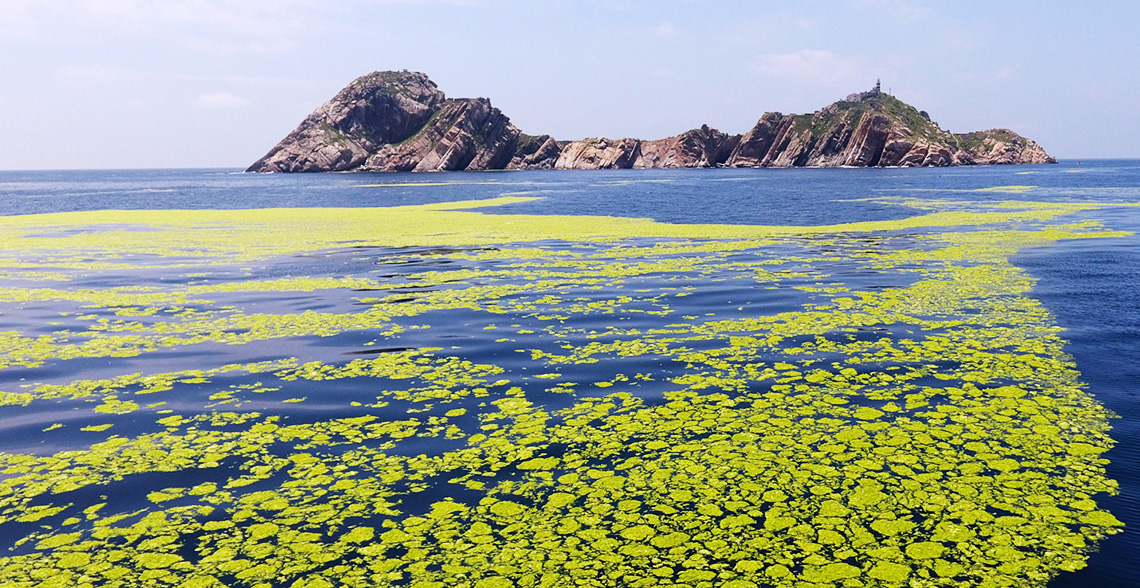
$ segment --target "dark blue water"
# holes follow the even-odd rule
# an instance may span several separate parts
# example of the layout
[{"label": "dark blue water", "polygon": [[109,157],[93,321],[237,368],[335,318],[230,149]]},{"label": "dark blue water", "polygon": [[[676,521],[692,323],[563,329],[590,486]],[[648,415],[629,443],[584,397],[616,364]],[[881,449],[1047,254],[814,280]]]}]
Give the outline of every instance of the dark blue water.
[{"label": "dark blue water", "polygon": [[[1069,588],[1089,586],[1139,586],[1140,582],[1135,573],[1140,567],[1140,289],[1140,250],[1136,236],[1109,242],[1067,242],[1058,247],[1030,250],[1012,260],[1039,279],[1034,295],[1052,311],[1066,331],[1063,335],[1070,343],[1068,350],[1074,357],[1091,392],[1101,403],[1121,417],[1112,422],[1112,436],[1119,444],[1107,453],[1109,476],[1120,484],[1120,494],[1104,499],[1102,504],[1127,525],[1123,533],[1103,543],[1099,552],[1092,555],[1087,568],[1074,574],[1064,574],[1053,581],[1054,586]],[[1140,233],[1140,217],[1135,212],[1117,210],[1097,214],[1115,228]]]},{"label": "dark blue water", "polygon": [[[906,169],[733,169],[542,171],[414,174],[246,174],[236,170],[134,170],[25,172],[0,170],[0,216],[88,210],[143,209],[239,209],[289,207],[365,207],[406,205],[510,196],[543,197],[541,201],[498,208],[495,213],[598,215],[652,218],[662,222],[809,225],[902,218],[913,215],[913,210],[858,200],[891,196],[924,199],[1136,202],[1140,197],[1137,186],[1140,162],[1129,160],[1103,160],[1047,166],[1008,166]],[[1027,194],[980,190],[1010,185],[1036,187]]]},{"label": "dark blue water", "polygon": [[[0,172],[0,216],[89,210],[392,206],[528,195],[542,200],[499,207],[494,213],[593,215],[644,217],[670,223],[725,223],[781,225],[813,225],[913,217],[915,210],[872,200],[879,198],[986,201],[1016,200],[1115,203],[1140,203],[1140,161],[1104,160],[1030,166],[929,169],[749,169],[392,174],[252,175],[233,170],[172,170]],[[1126,524],[1124,532],[1105,540],[1084,570],[1056,578],[1053,586],[1140,586],[1140,454],[1140,236],[1122,238],[1075,240],[1024,252],[1013,260],[1039,280],[1033,295],[1055,314],[1091,395],[1117,414],[1111,434],[1119,444],[1107,454],[1109,476],[1120,483],[1120,495],[1104,499],[1103,506]],[[1119,207],[1085,214],[1114,229],[1140,232],[1140,208]],[[375,261],[367,253],[332,261],[348,268]],[[454,333],[433,332],[433,336],[465,337],[472,325],[457,324]],[[1032,186],[1024,192],[983,190],[1010,186]],[[44,425],[28,415],[34,431]],[[16,369],[7,374],[13,382],[20,380]],[[308,297],[298,297],[298,304],[308,304]]]}]

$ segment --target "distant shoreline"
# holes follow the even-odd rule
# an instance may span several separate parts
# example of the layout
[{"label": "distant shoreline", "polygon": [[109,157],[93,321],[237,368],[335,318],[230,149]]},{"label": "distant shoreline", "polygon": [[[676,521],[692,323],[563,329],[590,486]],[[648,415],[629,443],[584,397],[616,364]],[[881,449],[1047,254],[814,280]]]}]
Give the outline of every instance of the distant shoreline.
[{"label": "distant shoreline", "polygon": [[854,93],[814,113],[801,115],[766,112],[751,130],[733,136],[705,125],[674,136],[655,140],[598,137],[571,141],[557,140],[548,135],[526,135],[486,98],[448,99],[424,73],[386,71],[361,76],[304,119],[298,127],[249,168],[251,172],[335,172],[466,171],[552,169],[630,169],[742,167],[940,167],[974,165],[1053,163],[1057,161],[1035,142],[1006,128],[955,134],[942,129],[925,113],[882,91],[878,83],[871,91]]},{"label": "distant shoreline", "polygon": [[[59,173],[118,172],[175,171],[214,171],[253,175],[274,175],[274,172],[249,172],[247,168],[236,166],[189,166],[185,167],[91,168],[42,168],[0,169],[0,174],[13,173]],[[1061,157],[1056,160],[1059,165],[1074,165],[1082,163],[1131,162],[1140,161],[1140,157],[1095,157],[1077,158]],[[817,169],[914,169],[899,166],[893,167],[879,167],[873,168],[864,168],[850,167],[838,168],[834,167],[768,168],[757,167],[749,168],[745,167],[731,168],[724,167],[706,168],[647,168],[651,169]],[[473,170],[471,171],[497,172],[504,171],[531,171],[529,170],[503,169]],[[370,173],[351,171],[344,174]],[[1052,164],[1018,164],[1022,165],[1054,165]],[[989,167],[987,166],[953,166],[957,167]],[[448,173],[444,170],[437,173]],[[1003,164],[994,164],[1000,167]],[[386,172],[382,175],[390,175]]]}]

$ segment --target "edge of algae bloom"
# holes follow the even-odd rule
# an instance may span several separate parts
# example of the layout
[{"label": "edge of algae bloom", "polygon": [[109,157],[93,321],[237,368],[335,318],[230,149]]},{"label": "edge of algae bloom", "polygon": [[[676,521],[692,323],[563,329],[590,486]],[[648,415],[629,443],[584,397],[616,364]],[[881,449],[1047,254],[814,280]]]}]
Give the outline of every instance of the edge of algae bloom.
[{"label": "edge of algae bloom", "polygon": [[[23,410],[77,409],[82,416],[43,427],[42,438],[67,450],[0,452],[0,528],[10,555],[0,560],[0,584],[15,586],[387,586],[500,588],[542,586],[1041,586],[1061,571],[1081,568],[1090,549],[1121,526],[1095,499],[1117,488],[1105,475],[1109,414],[1087,394],[1051,314],[1029,295],[1034,280],[1008,261],[1018,250],[1063,239],[1119,236],[1093,221],[1062,224],[1061,215],[1096,210],[1095,204],[898,202],[932,211],[908,219],[818,227],[671,225],[643,219],[484,214],[465,210],[525,202],[527,197],[490,200],[389,208],[228,211],[114,211],[0,218],[5,265],[15,275],[58,277],[53,288],[14,285],[0,289],[6,316],[45,304],[64,312],[54,331],[0,333],[0,366],[31,370],[99,357],[125,366],[115,377],[36,382],[3,393],[0,403]],[[396,274],[367,263],[300,276],[253,279],[243,267],[365,247],[379,248],[377,262],[414,268]],[[170,349],[223,349],[192,369],[127,369]],[[471,335],[508,353],[468,358],[466,348],[431,334],[462,315]],[[254,310],[284,292],[341,302],[327,311]],[[368,336],[383,348],[346,359],[309,344]],[[132,286],[67,288],[68,282],[109,275],[135,276]],[[187,278],[173,283],[146,277],[157,268]],[[127,487],[141,489],[146,500],[118,496]],[[772,304],[752,310],[739,296]]]},{"label": "edge of algae bloom", "polygon": [[[492,199],[382,208],[324,208],[225,210],[148,210],[76,212],[6,217],[0,217],[0,247],[11,255],[40,250],[81,251],[172,257],[223,257],[235,262],[263,259],[270,256],[349,246],[467,246],[549,240],[592,241],[624,238],[759,239],[770,237],[984,225],[988,223],[1023,221],[1046,221],[1062,214],[1094,209],[1097,205],[1044,203],[998,203],[999,210],[937,211],[901,220],[864,222],[822,226],[686,225],[661,223],[641,218],[540,215],[497,215],[466,211],[535,201],[536,197],[504,197]],[[917,201],[900,201],[902,205],[921,206]],[[84,232],[68,232],[73,227],[88,227]]]}]

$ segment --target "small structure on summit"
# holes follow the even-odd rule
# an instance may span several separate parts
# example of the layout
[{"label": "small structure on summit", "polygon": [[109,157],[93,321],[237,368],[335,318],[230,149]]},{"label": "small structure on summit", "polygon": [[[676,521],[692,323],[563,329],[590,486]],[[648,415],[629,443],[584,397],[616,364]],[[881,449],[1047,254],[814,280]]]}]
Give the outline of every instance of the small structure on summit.
[{"label": "small structure on summit", "polygon": [[263,157],[248,168],[250,172],[394,171],[440,171],[522,169],[608,169],[704,167],[893,167],[1056,162],[1039,145],[1005,128],[954,135],[932,123],[928,115],[883,92],[880,79],[871,90],[854,93],[813,113],[793,115],[767,111],[750,131],[732,136],[706,126],[658,140],[588,138],[577,141],[559,141],[548,135],[524,134],[486,98],[449,99],[425,73],[401,71],[379,71],[360,77],[315,111]]}]

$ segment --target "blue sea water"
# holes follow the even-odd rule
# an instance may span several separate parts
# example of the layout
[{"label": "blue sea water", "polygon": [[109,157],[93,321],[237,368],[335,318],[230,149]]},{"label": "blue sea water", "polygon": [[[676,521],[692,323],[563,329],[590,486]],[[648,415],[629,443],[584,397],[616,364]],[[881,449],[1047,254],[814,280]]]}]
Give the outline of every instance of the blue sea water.
[{"label": "blue sea water", "polygon": [[[754,169],[578,171],[394,174],[251,175],[236,170],[0,171],[0,216],[91,210],[271,208],[298,207],[381,207],[514,196],[534,196],[542,199],[499,207],[494,213],[588,215],[650,218],[661,222],[778,225],[814,225],[906,218],[916,212],[872,199],[889,197],[952,201],[1017,200],[1111,203],[1140,203],[1140,160],[1065,161],[1057,165],[923,169]],[[1126,524],[1124,531],[1104,541],[1085,570],[1060,575],[1051,586],[1140,586],[1140,461],[1140,208],[1120,207],[1085,214],[1103,221],[1108,228],[1138,233],[1124,238],[1075,240],[1021,252],[1013,261],[1039,280],[1033,293],[1056,317],[1090,394],[1118,416],[1111,422],[1117,446],[1107,454],[1109,476],[1120,483],[1120,494],[1103,499],[1103,506]],[[51,417],[5,407],[0,408],[0,450],[15,451],[27,446],[24,433],[40,430]],[[11,385],[23,378],[104,377],[128,371],[120,364],[112,367],[94,362],[81,366],[4,370],[0,384]],[[0,330],[34,331],[42,316],[7,312],[0,316]],[[353,273],[376,259],[344,256],[321,260],[327,272]],[[336,303],[299,295],[271,301],[294,312]],[[432,338],[472,339],[472,326],[457,319],[448,330],[433,329]],[[282,265],[254,270],[259,278],[299,273],[310,262],[298,259],[296,268]],[[295,422],[325,417],[305,412],[318,410],[307,404],[294,415]],[[169,362],[194,362],[192,353],[170,352]],[[984,189],[1031,185],[1024,193]],[[775,294],[756,302],[780,306]],[[328,345],[345,346],[343,337]],[[424,263],[402,258],[398,263]],[[405,344],[418,343],[411,335]]]}]

